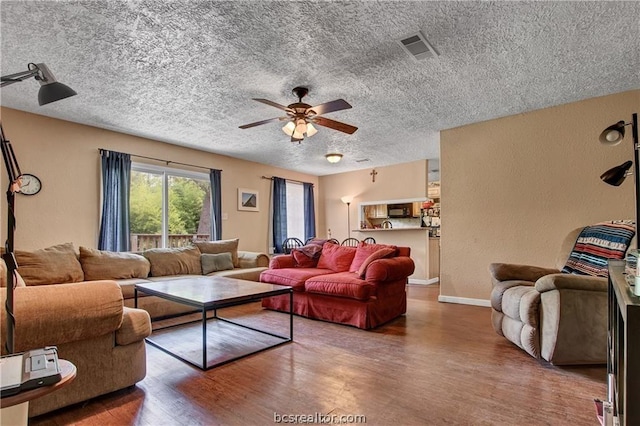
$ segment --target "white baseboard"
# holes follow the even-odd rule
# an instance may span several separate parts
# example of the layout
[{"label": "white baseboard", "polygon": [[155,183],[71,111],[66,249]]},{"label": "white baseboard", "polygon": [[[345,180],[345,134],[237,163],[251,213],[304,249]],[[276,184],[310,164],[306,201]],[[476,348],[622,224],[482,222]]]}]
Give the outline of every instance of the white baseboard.
[{"label": "white baseboard", "polygon": [[490,300],[459,297],[439,295],[438,300],[440,302],[460,304],[479,306],[486,307],[491,307],[491,303]]},{"label": "white baseboard", "polygon": [[426,280],[420,279],[414,279],[410,278],[408,281],[408,285],[409,284],[430,285],[439,283],[439,279],[440,278],[436,277],[431,279]]}]

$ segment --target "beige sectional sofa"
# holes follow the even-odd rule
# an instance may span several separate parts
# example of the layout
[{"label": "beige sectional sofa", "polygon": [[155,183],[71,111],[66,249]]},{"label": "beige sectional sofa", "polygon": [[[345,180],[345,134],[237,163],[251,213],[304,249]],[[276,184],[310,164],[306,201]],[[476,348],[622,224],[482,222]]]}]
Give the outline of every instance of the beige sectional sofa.
[{"label": "beige sectional sofa", "polygon": [[[138,309],[134,309],[134,287],[136,283],[207,275],[217,275],[248,280],[258,281],[261,272],[268,268],[269,257],[265,254],[237,250],[238,239],[197,243],[194,247],[171,249],[154,249],[139,253],[116,253],[81,247],[76,251],[72,243],[68,243],[33,251],[16,251],[16,259],[19,266],[14,294],[15,337],[14,352],[54,345],[58,347],[60,358],[71,361],[77,368],[77,378],[68,386],[30,403],[29,416],[35,416],[100,395],[130,386],[143,379],[146,373],[146,356],[144,340],[151,332],[150,318],[160,318],[189,312],[191,308],[139,292]],[[6,315],[5,311],[6,289],[2,288],[0,299],[2,306],[2,353],[6,354]],[[0,287],[6,287],[6,265],[0,258]]]},{"label": "beige sectional sofa", "polygon": [[[29,402],[29,417],[38,415],[133,385],[146,376],[146,353],[144,339],[152,332],[148,313],[141,309],[124,308],[121,290],[114,281],[94,281],[89,285],[84,282],[67,284],[17,287],[14,292],[14,306],[15,328],[14,353],[53,345],[57,346],[59,357],[70,361],[77,367],[77,375],[74,381],[58,390]],[[4,287],[0,293],[2,329],[2,353],[6,355],[7,316],[4,308],[6,292]],[[6,271],[0,268],[1,275],[6,278]]]},{"label": "beige sectional sofa", "polygon": [[[259,282],[260,273],[268,268],[270,258],[264,253],[237,250],[239,239],[205,242],[196,242],[194,246],[181,248],[153,249],[137,253],[102,251],[81,246],[78,253],[70,242],[35,251],[16,251],[16,258],[19,265],[18,271],[26,286],[44,285],[102,280],[113,280],[121,287],[125,307],[134,307],[134,288],[136,283],[182,278],[189,276],[222,276]],[[188,307],[155,297],[139,293],[138,307],[147,311],[153,319],[184,313],[193,309]]]},{"label": "beige sectional sofa", "polygon": [[[81,248],[79,259],[84,271],[89,271],[91,279],[103,279],[107,276],[116,280],[122,289],[125,306],[134,307],[134,288],[136,283],[174,279],[192,276],[221,276],[252,281],[259,281],[260,273],[268,268],[270,259],[266,254],[262,253],[237,250],[238,239],[208,242],[197,242],[193,247],[169,249],[154,249],[139,253],[108,253]],[[193,311],[190,307],[165,300],[160,298],[138,293],[138,307],[148,311],[152,319],[166,317]],[[116,259],[119,263],[118,267],[103,271],[100,265],[104,256],[109,256],[108,265]],[[230,262],[218,261],[220,269],[207,267],[207,261],[212,257],[214,263],[224,257],[230,253]],[[91,275],[97,269],[101,270],[97,274]]]}]

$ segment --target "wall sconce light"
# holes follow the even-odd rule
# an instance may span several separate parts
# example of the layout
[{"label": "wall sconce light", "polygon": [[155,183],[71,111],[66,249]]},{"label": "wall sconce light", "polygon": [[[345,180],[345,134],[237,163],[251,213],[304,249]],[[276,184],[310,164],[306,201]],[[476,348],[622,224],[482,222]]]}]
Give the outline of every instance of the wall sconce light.
[{"label": "wall sconce light", "polygon": [[325,155],[325,159],[326,158],[328,162],[333,163],[337,163],[342,160],[343,155],[338,153],[332,153]]},{"label": "wall sconce light", "polygon": [[[638,117],[637,113],[633,113],[631,122],[627,123],[620,121],[606,128],[599,136],[599,140],[603,145],[614,146],[620,143],[624,138],[626,126],[632,125],[633,161],[628,161],[605,172],[600,176],[603,181],[609,185],[618,186],[623,182],[628,175],[635,174],[635,199],[636,215],[635,219],[636,225],[636,236],[638,236],[638,220],[640,217],[640,185],[638,133]],[[640,238],[637,238],[637,248],[640,248]],[[634,172],[628,171],[634,164]]]}]

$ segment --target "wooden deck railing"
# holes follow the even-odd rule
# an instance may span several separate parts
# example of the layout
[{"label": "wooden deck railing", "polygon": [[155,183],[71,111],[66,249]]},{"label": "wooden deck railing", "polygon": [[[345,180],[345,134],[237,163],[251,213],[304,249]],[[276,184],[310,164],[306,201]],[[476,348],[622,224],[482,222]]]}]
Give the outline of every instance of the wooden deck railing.
[{"label": "wooden deck railing", "polygon": [[[149,249],[162,247],[162,234],[131,234],[131,251],[143,251]],[[168,238],[169,247],[173,248],[180,247],[186,247],[192,245],[194,241],[210,241],[210,234],[170,234]]]}]

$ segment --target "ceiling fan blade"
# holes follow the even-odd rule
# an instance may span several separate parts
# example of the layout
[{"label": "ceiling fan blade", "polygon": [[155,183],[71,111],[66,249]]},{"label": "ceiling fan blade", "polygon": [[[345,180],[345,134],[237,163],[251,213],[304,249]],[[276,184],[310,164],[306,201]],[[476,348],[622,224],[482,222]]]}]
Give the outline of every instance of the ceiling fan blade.
[{"label": "ceiling fan blade", "polygon": [[334,129],[345,133],[352,134],[358,129],[357,127],[344,123],[329,119],[324,117],[316,116],[311,121],[316,124],[326,127]]},{"label": "ceiling fan blade", "polygon": [[288,112],[291,112],[292,110],[286,106],[282,105],[266,99],[258,98],[252,98],[253,100],[269,105]]},{"label": "ceiling fan blade", "polygon": [[314,106],[307,109],[307,112],[311,111],[315,112],[316,115],[320,115],[336,111],[353,108],[349,103],[342,99],[338,99],[333,101]]},{"label": "ceiling fan blade", "polygon": [[286,116],[284,117],[278,117],[260,121],[240,126],[238,128],[245,129],[249,128],[268,123],[274,121],[281,121],[290,118]]}]

